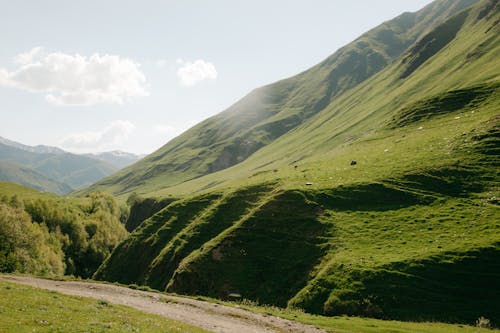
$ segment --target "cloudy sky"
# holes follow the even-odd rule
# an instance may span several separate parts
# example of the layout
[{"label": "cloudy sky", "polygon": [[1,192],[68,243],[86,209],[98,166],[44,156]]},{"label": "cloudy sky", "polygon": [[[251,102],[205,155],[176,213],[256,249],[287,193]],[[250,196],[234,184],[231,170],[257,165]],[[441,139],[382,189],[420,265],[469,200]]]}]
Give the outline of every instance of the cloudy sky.
[{"label": "cloudy sky", "polygon": [[256,87],[293,75],[317,63],[367,30],[406,11],[415,11],[428,4],[431,0],[241,0],[129,0],[0,0],[0,30],[2,34],[2,46],[0,50],[0,136],[29,145],[46,144],[77,152],[93,152],[117,149],[137,153],[150,153],[196,123],[225,109]]}]

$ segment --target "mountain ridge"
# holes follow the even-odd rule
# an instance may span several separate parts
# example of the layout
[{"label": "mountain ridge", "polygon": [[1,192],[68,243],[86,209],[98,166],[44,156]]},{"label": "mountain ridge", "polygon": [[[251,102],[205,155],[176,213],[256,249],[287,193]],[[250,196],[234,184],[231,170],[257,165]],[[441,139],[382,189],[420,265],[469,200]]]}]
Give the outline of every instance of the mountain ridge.
[{"label": "mountain ridge", "polygon": [[[398,55],[433,26],[437,25],[454,13],[474,2],[470,0],[458,1],[446,1],[434,2],[416,13],[406,13],[369,31],[351,43],[343,47],[317,65],[297,75],[256,89],[227,109],[193,127],[174,139],[139,163],[97,183],[83,193],[95,190],[106,190],[119,195],[139,190],[146,184],[159,187],[174,186],[186,181],[219,171],[240,163],[257,151],[273,142],[322,110],[329,105],[334,97],[360,83],[386,66]],[[429,13],[434,13],[435,17],[428,18]]]},{"label": "mountain ridge", "polygon": [[67,194],[73,191],[90,185],[96,181],[126,166],[136,162],[140,158],[137,155],[118,151],[81,155],[68,152],[56,147],[42,145],[32,146],[25,145],[5,138],[0,137],[0,179],[4,181],[10,181],[40,190],[52,192],[58,194]]},{"label": "mountain ridge", "polygon": [[59,182],[31,169],[15,163],[0,161],[0,181],[7,181],[29,187],[41,191],[45,191],[57,194],[65,194],[73,191],[75,189],[64,183]]}]

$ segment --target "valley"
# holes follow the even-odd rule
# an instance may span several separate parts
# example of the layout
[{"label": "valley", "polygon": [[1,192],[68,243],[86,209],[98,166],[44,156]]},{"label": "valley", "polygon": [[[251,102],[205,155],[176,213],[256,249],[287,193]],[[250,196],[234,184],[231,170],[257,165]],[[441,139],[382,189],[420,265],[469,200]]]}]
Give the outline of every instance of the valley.
[{"label": "valley", "polygon": [[[225,110],[198,123],[146,157],[119,152],[77,156],[43,146],[31,147],[0,140],[0,178],[25,186],[0,181],[0,272],[75,279],[93,279],[85,282],[58,282],[3,274],[1,280],[100,299],[168,317],[210,331],[271,331],[386,332],[491,332],[500,326],[500,216],[499,204],[500,100],[500,2],[496,0],[436,0],[417,12],[404,13],[373,28],[316,65],[296,75],[255,89]],[[203,324],[190,318],[190,307],[218,312]],[[130,298],[117,301],[111,290]],[[214,319],[224,310],[222,323]],[[164,313],[181,312],[177,317]],[[132,299],[142,299],[139,307]]]}]

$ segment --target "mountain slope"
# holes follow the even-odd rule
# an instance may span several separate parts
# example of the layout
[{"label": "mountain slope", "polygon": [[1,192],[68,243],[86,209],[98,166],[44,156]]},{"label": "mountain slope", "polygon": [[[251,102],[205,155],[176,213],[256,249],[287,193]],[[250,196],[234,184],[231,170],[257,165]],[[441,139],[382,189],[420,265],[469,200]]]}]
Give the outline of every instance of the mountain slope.
[{"label": "mountain slope", "polygon": [[[4,139],[0,145],[0,161],[5,162],[0,165],[4,178],[2,180],[14,182],[40,190],[48,191],[60,194],[66,194],[73,190],[87,186],[98,180],[114,172],[119,169],[104,162],[89,157],[69,153],[54,147],[42,146],[30,147]],[[32,178],[40,176],[38,183]]]},{"label": "mountain slope", "polygon": [[71,192],[73,189],[68,185],[49,178],[31,169],[18,164],[6,162],[0,162],[0,181],[6,181],[11,182],[32,188],[41,191],[45,191],[57,194],[65,194]]},{"label": "mountain slope", "polygon": [[107,152],[96,153],[88,154],[84,155],[92,158],[97,159],[112,165],[120,169],[126,167],[135,163],[143,157],[143,156],[125,152],[121,151],[111,151]]},{"label": "mountain slope", "polygon": [[138,163],[115,174],[99,182],[84,193],[96,190],[104,190],[119,194],[135,191],[145,193],[177,184],[228,168],[243,161],[260,149],[270,144],[283,135],[289,132],[323,110],[334,100],[344,92],[362,82],[388,65],[406,49],[433,27],[441,23],[454,13],[474,2],[470,0],[450,1],[437,1],[416,13],[406,13],[375,28],[336,52],[321,63],[298,75],[255,90],[223,112],[206,120],[190,129]]},{"label": "mountain slope", "polygon": [[65,151],[56,147],[46,146],[44,145],[30,146],[19,143],[2,137],[0,137],[0,143],[9,146],[17,148],[22,150],[31,152],[36,153],[45,153],[60,154],[65,153]]},{"label": "mountain slope", "polygon": [[48,176],[54,178],[59,179],[76,189],[84,187],[91,183],[96,181],[116,171],[117,168],[107,163],[83,156],[69,153],[64,154],[48,156],[47,157],[37,161],[33,166],[35,170]]},{"label": "mountain slope", "polygon": [[73,154],[56,147],[42,145],[32,146],[25,145],[5,138],[0,137],[0,161],[5,163],[0,163],[0,173],[3,180],[17,183],[40,190],[52,192],[58,194],[66,194],[74,190],[88,186],[120,169],[137,162],[142,156],[120,151],[114,151],[89,154]]},{"label": "mountain slope", "polygon": [[[359,84],[337,95],[330,103],[303,122],[232,167],[170,187],[157,176],[157,188],[145,182],[138,190],[157,195],[175,195],[181,197],[144,222],[119,246],[99,269],[94,277],[106,280],[143,284],[173,292],[227,298],[234,292],[259,303],[301,308],[314,313],[360,315],[394,319],[461,322],[472,323],[481,316],[491,319],[494,326],[500,324],[500,285],[499,181],[500,121],[497,108],[500,97],[500,4],[494,0],[484,0],[428,30],[388,65]],[[125,176],[113,189],[130,184]]]}]

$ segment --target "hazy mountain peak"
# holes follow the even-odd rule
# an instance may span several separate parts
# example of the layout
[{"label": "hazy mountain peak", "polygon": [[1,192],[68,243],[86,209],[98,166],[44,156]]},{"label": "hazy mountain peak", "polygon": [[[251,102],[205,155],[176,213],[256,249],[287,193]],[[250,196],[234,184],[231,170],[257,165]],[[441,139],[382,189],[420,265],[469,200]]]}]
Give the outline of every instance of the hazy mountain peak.
[{"label": "hazy mountain peak", "polygon": [[111,151],[86,154],[88,156],[109,163],[118,167],[119,168],[123,168],[128,166],[136,162],[141,159],[145,155],[138,155],[131,153],[126,152],[119,150],[115,150]]},{"label": "hazy mountain peak", "polygon": [[134,154],[121,151],[116,151],[93,154],[75,154],[56,147],[44,145],[31,146],[19,143],[15,141],[0,137],[0,180],[13,182],[41,190],[62,194],[68,193],[73,189],[84,188],[116,171],[137,161],[140,157]]}]

